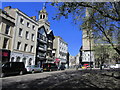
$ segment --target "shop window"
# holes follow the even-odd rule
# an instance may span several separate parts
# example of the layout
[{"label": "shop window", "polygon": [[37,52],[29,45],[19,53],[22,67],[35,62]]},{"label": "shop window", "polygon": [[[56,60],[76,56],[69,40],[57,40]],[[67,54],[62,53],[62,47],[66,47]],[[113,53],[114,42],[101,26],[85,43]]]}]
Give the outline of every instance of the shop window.
[{"label": "shop window", "polygon": [[23,61],[25,65],[26,63],[26,58],[23,58],[22,63]]},{"label": "shop window", "polygon": [[32,65],[32,58],[30,58],[29,61],[29,65]]},{"label": "shop window", "polygon": [[20,57],[17,57],[16,60],[16,62],[20,62]]},{"label": "shop window", "polygon": [[14,62],[14,57],[12,57],[11,60],[11,62]]}]

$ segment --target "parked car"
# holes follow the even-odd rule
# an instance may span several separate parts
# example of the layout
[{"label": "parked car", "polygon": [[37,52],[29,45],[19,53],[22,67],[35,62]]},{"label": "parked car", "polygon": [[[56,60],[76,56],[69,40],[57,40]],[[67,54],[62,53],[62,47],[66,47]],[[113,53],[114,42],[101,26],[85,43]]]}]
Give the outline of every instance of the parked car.
[{"label": "parked car", "polygon": [[65,70],[65,66],[63,65],[62,64],[59,68],[59,70]]},{"label": "parked car", "polygon": [[120,68],[120,64],[116,64],[114,65],[110,65],[109,67],[114,69],[115,68]]},{"label": "parked car", "polygon": [[22,62],[8,62],[2,65],[2,70],[1,77],[3,77],[7,75],[14,74],[18,74],[22,75],[26,73],[26,69],[24,63]]},{"label": "parked car", "polygon": [[43,72],[43,68],[42,68],[38,65],[29,65],[26,67],[28,73],[29,72],[34,73],[37,72]]},{"label": "parked car", "polygon": [[44,63],[43,66],[43,70],[46,71],[54,71],[58,70],[58,68],[56,64],[54,63]]},{"label": "parked car", "polygon": [[81,67],[84,69],[86,68],[90,68],[89,64],[85,64]]}]

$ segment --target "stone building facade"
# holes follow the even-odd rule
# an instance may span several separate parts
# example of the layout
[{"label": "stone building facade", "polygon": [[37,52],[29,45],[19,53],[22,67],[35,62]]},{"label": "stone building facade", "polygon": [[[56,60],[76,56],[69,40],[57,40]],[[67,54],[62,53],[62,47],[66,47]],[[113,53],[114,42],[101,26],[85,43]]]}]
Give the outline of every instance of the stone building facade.
[{"label": "stone building facade", "polygon": [[25,66],[30,65],[34,65],[35,63],[36,46],[36,43],[38,24],[35,20],[31,18],[18,9],[11,8],[10,6],[8,7],[6,7],[3,9],[13,17],[15,17],[15,25],[13,35],[13,41],[14,41],[12,45],[11,56],[10,61],[13,62],[24,62],[25,64]]},{"label": "stone building facade", "polygon": [[[7,24],[10,25],[11,25],[10,30],[11,31],[10,35],[4,35],[6,38],[6,36],[9,37],[10,42],[7,46],[6,48],[8,49],[8,46],[11,52],[9,61],[14,62],[24,62],[26,67],[28,65],[33,65],[38,64],[42,65],[43,62],[47,62],[49,61],[54,62],[52,54],[53,44],[54,35],[52,31],[51,29],[50,31],[50,23],[48,21],[48,14],[45,9],[45,6],[39,13],[39,18],[37,21],[36,16],[30,17],[18,9],[16,8],[11,8],[11,6],[7,6],[9,7],[5,7],[4,10],[4,11],[10,16],[5,19],[7,19],[11,18],[11,20],[13,19],[13,21],[12,21],[9,20],[11,24]],[[3,19],[2,22],[0,25],[1,30],[0,35],[0,40],[3,40],[3,41],[0,42],[4,42],[3,36],[4,31],[5,33],[5,27]],[[0,45],[1,49],[3,49],[3,46],[1,46]],[[5,14],[4,16],[6,17]],[[4,24],[4,29],[3,27]],[[1,17],[3,17],[2,15]],[[8,21],[7,23],[9,23]]]},{"label": "stone building facade", "polygon": [[[81,63],[82,65],[87,64],[91,66],[92,65],[93,67],[94,63],[94,50],[93,52],[94,41],[92,37],[91,38],[92,33],[89,33],[87,32],[91,30],[87,30],[85,29],[83,30],[82,31],[82,47],[80,51],[82,52],[82,57],[81,55],[82,60]],[[88,9],[86,9],[86,17],[89,17]]]},{"label": "stone building facade", "polygon": [[3,63],[8,62],[10,58],[10,54],[12,49],[13,41],[14,43],[13,39],[13,35],[15,23],[15,18],[11,16],[6,12],[4,10],[0,10],[1,14],[0,12],[0,60],[1,58]]}]

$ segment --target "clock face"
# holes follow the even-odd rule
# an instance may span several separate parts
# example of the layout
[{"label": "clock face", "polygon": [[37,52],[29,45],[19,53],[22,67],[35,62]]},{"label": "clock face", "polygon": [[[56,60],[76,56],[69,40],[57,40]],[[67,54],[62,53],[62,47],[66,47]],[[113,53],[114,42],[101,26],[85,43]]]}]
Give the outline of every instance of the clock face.
[{"label": "clock face", "polygon": [[46,36],[45,29],[44,28],[40,28],[39,31],[39,33],[45,36]]}]

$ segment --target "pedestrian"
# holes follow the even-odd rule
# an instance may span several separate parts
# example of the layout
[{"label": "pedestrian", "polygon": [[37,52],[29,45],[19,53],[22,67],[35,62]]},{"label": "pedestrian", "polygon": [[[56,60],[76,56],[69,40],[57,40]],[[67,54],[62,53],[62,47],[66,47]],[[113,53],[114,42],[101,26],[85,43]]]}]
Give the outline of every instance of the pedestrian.
[{"label": "pedestrian", "polygon": [[103,67],[103,66],[101,63],[100,68],[101,71]]},{"label": "pedestrian", "polygon": [[76,70],[78,70],[79,66],[80,65],[76,65]]}]

